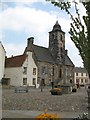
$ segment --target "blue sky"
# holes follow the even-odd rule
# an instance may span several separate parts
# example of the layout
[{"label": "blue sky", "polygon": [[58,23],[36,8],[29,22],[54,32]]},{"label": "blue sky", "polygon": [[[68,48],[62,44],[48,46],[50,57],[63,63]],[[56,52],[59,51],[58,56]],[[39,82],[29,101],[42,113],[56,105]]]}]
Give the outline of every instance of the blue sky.
[{"label": "blue sky", "polygon": [[[60,23],[62,30],[66,33],[65,40],[65,45],[67,50],[68,48],[68,54],[71,59],[76,66],[83,66],[81,58],[79,55],[78,51],[75,46],[73,42],[71,41],[68,33],[70,26],[70,21],[69,17],[65,12],[54,6],[49,2],[47,2],[44,0],[6,0],[2,0],[1,4],[0,2],[1,7],[0,16],[0,21],[1,25],[0,32],[0,40],[5,48],[6,52],[8,57],[12,55],[17,55],[22,54],[27,44],[27,38],[33,36],[34,38],[34,44],[46,47],[48,47],[49,39],[49,34],[48,32],[52,30],[53,26],[55,23],[58,18],[59,25]],[[81,12],[81,15],[86,13],[85,12],[85,11],[81,4],[79,4],[79,8]],[[73,13],[74,15],[73,6],[71,10]]]}]

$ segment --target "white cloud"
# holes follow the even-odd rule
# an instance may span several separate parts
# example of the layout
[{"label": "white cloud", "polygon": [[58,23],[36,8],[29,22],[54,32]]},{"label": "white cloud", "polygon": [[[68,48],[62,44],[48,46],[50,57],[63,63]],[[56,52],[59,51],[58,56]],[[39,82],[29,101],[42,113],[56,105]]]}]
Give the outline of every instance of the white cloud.
[{"label": "white cloud", "polygon": [[[52,30],[52,28],[56,21],[57,15],[58,14],[60,14],[60,12],[58,13],[53,12],[55,11],[48,12],[40,10],[36,10],[35,8],[24,6],[17,6],[13,8],[9,8],[9,7],[0,13],[0,18],[1,16],[0,22],[2,26],[1,27],[2,30],[6,30],[5,29],[9,30],[13,30],[17,32],[19,31],[23,31],[23,32],[27,33],[28,37],[32,36],[35,37],[35,41],[34,43],[39,45],[48,47],[48,41],[49,37],[48,32]],[[23,52],[26,46],[23,44],[17,44],[17,45],[13,43],[7,43],[5,46],[6,51],[8,56],[22,54],[22,50]],[[75,60],[76,57],[79,60],[77,61],[76,59],[76,63],[74,62],[76,64],[80,65],[79,64],[81,63],[81,59],[79,55],[78,57],[78,53],[74,45],[68,36],[66,34],[66,47],[69,51],[70,58],[73,60]],[[66,15],[65,17],[60,17],[63,15],[61,14],[58,18],[58,20],[60,24],[63,31],[68,32],[70,27],[69,20],[65,19]],[[33,1],[31,0],[32,3],[41,0],[35,0]]]},{"label": "white cloud", "polygon": [[[9,57],[12,55],[16,56],[14,55],[19,55],[23,53],[26,46],[24,45],[26,44],[17,44],[17,45],[13,43],[8,43],[4,45],[8,58]],[[16,46],[17,46],[17,47],[16,48]]]},{"label": "white cloud", "polygon": [[[36,37],[37,38],[37,42],[35,42],[40,44],[43,43],[44,47],[46,43],[46,46],[48,46],[47,43],[48,45],[47,40],[48,42],[47,37],[48,33],[52,28],[56,21],[56,14],[47,12],[41,10],[37,10],[33,8],[22,6],[18,6],[20,7],[10,8],[9,8],[3,11],[0,16],[1,16],[2,24],[2,30],[5,29],[10,30],[21,31],[25,32],[30,35],[32,36],[32,35]],[[61,25],[65,25],[61,27],[63,31],[68,31],[69,27],[69,21],[64,18],[59,18],[58,20]]]},{"label": "white cloud", "polygon": [[2,41],[2,31],[0,29],[0,41]]},{"label": "white cloud", "polygon": [[26,2],[24,3],[28,2],[31,3],[40,2],[44,2],[44,0],[1,0],[1,2]]}]

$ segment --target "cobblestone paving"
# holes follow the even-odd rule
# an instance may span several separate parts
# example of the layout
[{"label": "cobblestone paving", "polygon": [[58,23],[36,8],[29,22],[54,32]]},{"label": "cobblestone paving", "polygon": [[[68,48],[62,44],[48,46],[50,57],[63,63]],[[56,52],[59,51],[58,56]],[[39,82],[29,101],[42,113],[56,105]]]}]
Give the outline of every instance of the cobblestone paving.
[{"label": "cobblestone paving", "polygon": [[41,93],[40,89],[29,89],[29,92],[27,93],[16,93],[15,94],[14,89],[4,89],[2,93],[2,109],[5,110],[29,110],[44,111],[44,109],[49,109],[47,110],[52,111],[69,112],[87,112],[88,109],[87,108],[88,105],[87,100],[87,93],[85,88],[83,88],[79,89],[76,93],[69,94],[57,95],[59,96],[55,95],[50,95],[52,94],[48,91],[51,89],[44,89],[43,93],[42,91]]}]

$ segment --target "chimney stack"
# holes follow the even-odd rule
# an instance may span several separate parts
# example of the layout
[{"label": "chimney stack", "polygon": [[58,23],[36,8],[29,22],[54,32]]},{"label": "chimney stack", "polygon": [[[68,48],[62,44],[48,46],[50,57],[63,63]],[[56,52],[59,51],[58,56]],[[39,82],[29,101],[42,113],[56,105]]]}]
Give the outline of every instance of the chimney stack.
[{"label": "chimney stack", "polygon": [[27,47],[31,47],[32,46],[34,41],[34,37],[31,37],[27,39]]},{"label": "chimney stack", "polygon": [[68,55],[68,50],[65,50],[65,55]]}]

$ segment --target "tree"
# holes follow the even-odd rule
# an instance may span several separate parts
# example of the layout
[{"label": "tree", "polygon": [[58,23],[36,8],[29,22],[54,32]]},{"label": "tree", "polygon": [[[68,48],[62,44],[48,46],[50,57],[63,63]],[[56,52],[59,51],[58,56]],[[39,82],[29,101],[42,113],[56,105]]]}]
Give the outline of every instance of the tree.
[{"label": "tree", "polygon": [[[71,40],[73,41],[75,45],[78,49],[81,57],[83,61],[84,66],[87,70],[89,75],[89,81],[90,79],[90,1],[86,2],[82,2],[82,3],[86,10],[86,15],[82,16],[82,18],[81,17],[79,13],[78,4],[80,4],[74,1],[74,5],[76,16],[74,17],[70,11],[71,5],[72,5],[71,2],[60,2],[60,0],[57,0],[57,2],[54,0],[45,0],[47,1],[51,1],[51,3],[55,6],[59,7],[61,10],[65,10],[66,13],[70,16],[71,20],[70,26],[70,30],[69,32]],[[83,19],[84,22],[82,24],[82,20],[80,19]]]}]

